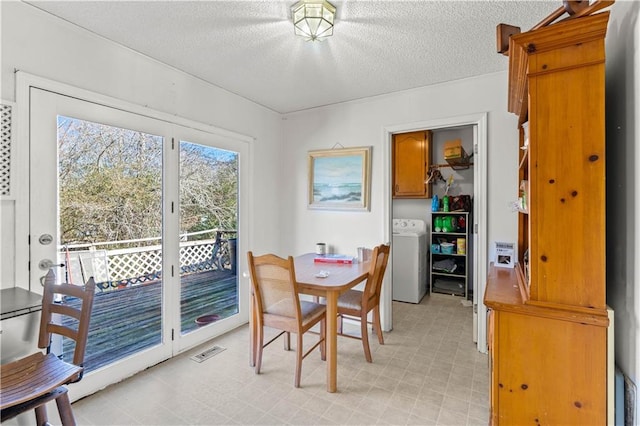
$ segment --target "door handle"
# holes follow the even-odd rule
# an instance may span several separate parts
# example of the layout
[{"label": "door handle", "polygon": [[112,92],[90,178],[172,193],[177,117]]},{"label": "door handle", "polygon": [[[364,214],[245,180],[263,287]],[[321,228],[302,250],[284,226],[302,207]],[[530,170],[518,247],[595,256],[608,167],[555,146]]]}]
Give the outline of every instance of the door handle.
[{"label": "door handle", "polygon": [[[38,264],[39,269],[44,270],[48,270],[53,267],[65,267],[64,263],[59,264],[55,264],[49,259],[42,259]],[[44,288],[45,284],[46,275],[40,277],[40,283]]]},{"label": "door handle", "polygon": [[55,264],[49,259],[42,259],[38,264],[39,269],[43,270],[47,270],[55,266],[56,267],[65,267],[64,263],[56,264]]}]

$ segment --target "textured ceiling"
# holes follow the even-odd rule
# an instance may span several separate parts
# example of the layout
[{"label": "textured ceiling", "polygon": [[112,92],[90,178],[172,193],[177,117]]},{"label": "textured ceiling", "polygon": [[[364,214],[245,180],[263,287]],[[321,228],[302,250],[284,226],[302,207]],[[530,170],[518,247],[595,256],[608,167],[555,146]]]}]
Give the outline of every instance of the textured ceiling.
[{"label": "textured ceiling", "polygon": [[306,42],[293,34],[290,8],[296,1],[237,0],[227,1],[28,1],[32,5],[106,38],[278,112],[285,113],[469,77],[508,69],[507,58],[496,53],[496,24],[506,23],[529,29],[563,4],[561,1],[391,1],[353,0],[331,2],[338,8],[333,36],[323,42]]}]

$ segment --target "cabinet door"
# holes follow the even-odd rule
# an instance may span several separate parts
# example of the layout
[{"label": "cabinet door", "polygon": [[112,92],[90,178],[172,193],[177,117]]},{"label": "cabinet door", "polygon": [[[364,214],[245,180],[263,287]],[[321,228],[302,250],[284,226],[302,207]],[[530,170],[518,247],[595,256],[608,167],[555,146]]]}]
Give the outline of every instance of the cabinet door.
[{"label": "cabinet door", "polygon": [[505,425],[606,425],[607,400],[606,391],[606,327],[580,321],[580,317],[587,319],[590,315],[574,314],[555,314],[553,318],[500,311],[495,319],[492,353],[494,357],[493,388],[495,394],[492,418]]},{"label": "cabinet door", "polygon": [[529,117],[531,136],[529,148],[530,221],[531,299],[536,301],[580,306],[604,310],[606,306],[606,243],[605,224],[606,220],[605,167],[605,64],[603,39],[576,44],[573,40],[565,40],[567,46],[531,55],[529,61],[529,80],[530,98]]},{"label": "cabinet door", "polygon": [[426,198],[431,197],[431,186],[426,183],[429,164],[432,131],[420,131],[394,135],[393,146],[393,198]]}]

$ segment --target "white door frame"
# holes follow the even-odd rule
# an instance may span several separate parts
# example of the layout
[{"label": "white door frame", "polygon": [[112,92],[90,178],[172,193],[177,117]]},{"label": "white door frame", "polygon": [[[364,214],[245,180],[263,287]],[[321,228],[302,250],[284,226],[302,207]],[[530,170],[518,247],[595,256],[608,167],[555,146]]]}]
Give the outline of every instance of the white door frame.
[{"label": "white door frame", "polygon": [[[391,177],[392,163],[392,142],[393,134],[423,130],[427,129],[432,130],[463,126],[474,126],[474,139],[473,143],[477,150],[474,154],[474,227],[478,226],[474,231],[474,236],[477,243],[474,247],[474,274],[473,281],[475,286],[473,308],[478,315],[477,328],[477,347],[479,352],[487,353],[486,321],[487,311],[482,300],[486,283],[487,265],[487,156],[488,135],[487,113],[479,113],[410,123],[386,126],[383,129],[383,145],[387,160],[384,164],[385,193],[384,200],[384,215],[385,241],[392,241],[392,181]],[[385,285],[383,289],[381,308],[381,319],[383,329],[387,331],[392,330],[392,285]],[[393,276],[391,262],[387,267],[388,272],[387,280]]]}]

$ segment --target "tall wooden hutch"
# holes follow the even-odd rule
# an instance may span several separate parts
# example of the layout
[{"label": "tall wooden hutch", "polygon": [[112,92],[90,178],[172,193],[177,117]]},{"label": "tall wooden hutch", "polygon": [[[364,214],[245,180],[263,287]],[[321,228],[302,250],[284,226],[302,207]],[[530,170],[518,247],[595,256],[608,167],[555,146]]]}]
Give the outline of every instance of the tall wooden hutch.
[{"label": "tall wooden hutch", "polygon": [[519,213],[518,262],[513,269],[491,266],[483,302],[489,309],[489,341],[491,372],[491,424],[574,425],[607,424],[607,327],[609,322],[606,307],[605,270],[605,36],[610,12],[602,12],[588,16],[577,17],[511,36],[509,42],[509,111],[518,115],[520,132],[519,186],[524,200]]}]

